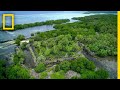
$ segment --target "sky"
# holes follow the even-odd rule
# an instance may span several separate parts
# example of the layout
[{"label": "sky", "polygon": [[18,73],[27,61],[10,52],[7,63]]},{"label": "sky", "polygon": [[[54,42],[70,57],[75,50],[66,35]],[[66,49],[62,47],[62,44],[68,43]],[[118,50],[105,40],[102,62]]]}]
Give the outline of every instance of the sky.
[{"label": "sky", "polygon": [[86,12],[84,11],[0,11],[0,14],[8,13],[12,13],[18,15],[16,14],[20,15],[23,14],[21,15],[28,14],[33,14],[34,12],[34,14],[47,13],[54,13],[57,12],[55,13],[60,12],[64,12],[62,13],[67,12],[68,13],[75,12],[73,13],[77,12],[75,13],[82,12]]}]

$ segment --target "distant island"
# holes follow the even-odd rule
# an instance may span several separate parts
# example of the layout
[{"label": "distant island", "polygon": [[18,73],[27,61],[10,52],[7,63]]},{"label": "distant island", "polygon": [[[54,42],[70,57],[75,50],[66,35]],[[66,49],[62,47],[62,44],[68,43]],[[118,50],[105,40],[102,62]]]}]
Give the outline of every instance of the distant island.
[{"label": "distant island", "polygon": [[88,14],[95,13],[117,13],[117,11],[87,11],[85,12],[84,13],[84,14]]}]

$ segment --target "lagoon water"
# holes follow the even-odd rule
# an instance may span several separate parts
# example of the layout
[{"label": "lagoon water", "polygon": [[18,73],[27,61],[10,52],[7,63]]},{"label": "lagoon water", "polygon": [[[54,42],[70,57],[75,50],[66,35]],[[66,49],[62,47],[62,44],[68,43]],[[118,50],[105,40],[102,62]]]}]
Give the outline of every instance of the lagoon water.
[{"label": "lagoon water", "polygon": [[[1,14],[11,13],[15,15],[15,24],[22,24],[29,23],[40,22],[48,20],[64,19],[69,19],[73,17],[81,17],[89,15],[94,15],[92,14],[84,14],[85,11],[0,11],[0,16],[1,16],[3,15]],[[6,18],[6,23],[9,24],[10,22],[9,23],[10,18]],[[1,17],[0,18],[1,21]]]},{"label": "lagoon water", "polygon": [[53,25],[45,25],[43,26],[38,26],[24,29],[20,30],[12,31],[0,31],[0,42],[11,40],[12,40],[17,37],[17,36],[21,34],[22,35],[23,35],[27,38],[28,38],[32,35],[30,34],[33,33],[40,31],[38,32],[43,32],[51,30],[54,30]]}]

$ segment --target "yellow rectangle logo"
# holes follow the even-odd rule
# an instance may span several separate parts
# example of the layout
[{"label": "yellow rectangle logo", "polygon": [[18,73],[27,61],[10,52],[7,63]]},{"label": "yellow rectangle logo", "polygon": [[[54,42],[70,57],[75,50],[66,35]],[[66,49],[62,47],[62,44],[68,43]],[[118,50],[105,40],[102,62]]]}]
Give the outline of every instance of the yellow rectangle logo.
[{"label": "yellow rectangle logo", "polygon": [[[14,14],[3,14],[3,30],[14,30]],[[6,16],[12,17],[12,27],[10,28],[5,27],[6,20],[5,19]]]},{"label": "yellow rectangle logo", "polygon": [[117,35],[118,39],[117,43],[118,41],[117,45],[118,44],[117,46],[119,47],[117,47],[118,51],[117,63],[119,64],[117,64],[118,70],[117,68],[118,75],[118,79],[120,79],[120,11],[118,11],[118,16],[117,20],[118,24],[117,22],[118,28],[118,33],[117,31],[118,35],[117,33],[118,37]]}]

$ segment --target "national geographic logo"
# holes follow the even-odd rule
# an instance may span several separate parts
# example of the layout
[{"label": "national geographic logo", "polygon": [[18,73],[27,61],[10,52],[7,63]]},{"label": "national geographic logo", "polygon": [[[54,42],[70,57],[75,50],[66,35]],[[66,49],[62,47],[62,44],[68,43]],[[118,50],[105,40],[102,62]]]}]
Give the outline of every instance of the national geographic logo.
[{"label": "national geographic logo", "polygon": [[[2,20],[3,19],[2,21],[3,25],[3,30],[14,30],[14,14],[3,14]],[[6,17],[12,17],[12,27],[6,27]]]}]

